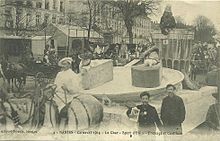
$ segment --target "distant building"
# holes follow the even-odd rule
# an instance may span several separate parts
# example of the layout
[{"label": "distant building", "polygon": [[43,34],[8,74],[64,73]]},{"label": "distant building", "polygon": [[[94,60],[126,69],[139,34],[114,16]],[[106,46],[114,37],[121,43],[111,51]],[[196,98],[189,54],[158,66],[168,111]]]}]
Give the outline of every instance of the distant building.
[{"label": "distant building", "polygon": [[[97,14],[97,26],[101,27],[101,30],[105,33],[112,33],[113,37],[112,38],[112,42],[115,43],[119,43],[123,41],[121,40],[125,40],[128,44],[129,39],[126,27],[123,19],[121,14],[117,12],[117,8],[109,5],[105,5],[103,6],[101,2],[98,9],[100,14]],[[136,18],[135,21],[132,31],[133,31],[133,43],[136,44],[141,43],[145,43],[146,41],[149,37],[151,30],[151,23],[152,23],[150,18],[146,16],[140,16]]]},{"label": "distant building", "polygon": [[65,24],[66,22],[66,18],[65,14],[66,12],[66,8],[68,5],[68,0],[0,0],[1,9],[0,12],[0,29],[2,34],[11,35],[25,36],[28,34],[32,35],[34,32],[38,30],[42,30],[46,25],[50,23],[59,24]]},{"label": "distant building", "polygon": [[[47,34],[49,35],[47,36],[51,36],[54,41],[54,48],[58,56],[67,56],[71,55],[77,51],[78,51],[81,53],[83,53],[84,49],[89,47],[88,44],[87,38],[88,32],[87,30],[82,28],[78,26],[60,25],[50,24],[47,26],[47,30],[52,32]],[[90,41],[95,42],[103,42],[103,37],[99,34],[93,30],[91,30],[90,35]]]},{"label": "distant building", "polygon": [[[98,32],[102,34],[105,39],[106,42],[113,43],[121,43],[123,39],[124,40],[128,43],[128,35],[124,21],[121,14],[117,11],[117,8],[112,6],[105,3],[104,4],[104,0],[100,0],[95,3],[95,7],[93,4],[93,19],[92,28]],[[135,22],[133,28],[133,42],[136,44],[141,43],[145,43],[148,38],[151,31],[152,22],[151,21],[147,16],[140,16],[135,19]],[[85,0],[69,0],[71,7],[68,12],[70,13],[83,12],[84,12],[86,8],[88,12],[88,6]]]}]

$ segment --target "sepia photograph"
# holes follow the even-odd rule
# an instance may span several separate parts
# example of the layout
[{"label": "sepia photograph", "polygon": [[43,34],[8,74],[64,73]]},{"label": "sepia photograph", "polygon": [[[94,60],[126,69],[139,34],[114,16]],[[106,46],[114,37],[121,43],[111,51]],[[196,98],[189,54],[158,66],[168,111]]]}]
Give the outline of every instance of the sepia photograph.
[{"label": "sepia photograph", "polygon": [[218,141],[220,136],[220,0],[0,0],[0,140],[37,140],[41,141],[48,140],[53,141],[57,140],[68,141],[121,141],[188,141],[192,140],[203,141]]}]

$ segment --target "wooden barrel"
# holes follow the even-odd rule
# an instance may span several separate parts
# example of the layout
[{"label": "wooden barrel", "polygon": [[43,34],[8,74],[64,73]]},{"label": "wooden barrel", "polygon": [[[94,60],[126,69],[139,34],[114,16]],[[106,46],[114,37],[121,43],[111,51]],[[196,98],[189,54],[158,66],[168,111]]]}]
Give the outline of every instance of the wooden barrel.
[{"label": "wooden barrel", "polygon": [[95,126],[99,125],[103,118],[103,108],[100,102],[94,97],[90,95],[81,95],[75,98],[74,98],[68,110],[68,114],[69,118],[68,122],[67,129],[76,130],[87,129],[91,127],[95,127]]},{"label": "wooden barrel", "polygon": [[77,97],[73,99],[73,100],[68,111],[69,120],[68,123],[68,129],[74,129],[76,130],[85,129],[99,125],[99,124],[102,120],[103,116],[103,108],[100,102],[94,97],[90,95],[81,95]]}]

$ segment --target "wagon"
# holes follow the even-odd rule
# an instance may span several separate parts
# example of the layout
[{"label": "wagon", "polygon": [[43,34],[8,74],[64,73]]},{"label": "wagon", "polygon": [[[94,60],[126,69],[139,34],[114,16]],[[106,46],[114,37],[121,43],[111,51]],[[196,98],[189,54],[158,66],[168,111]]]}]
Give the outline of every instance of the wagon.
[{"label": "wagon", "polygon": [[39,63],[33,63],[31,66],[30,64],[26,70],[26,74],[27,76],[31,76],[35,78],[35,82],[38,81],[43,78],[44,79],[49,79],[51,80],[55,78],[57,74],[60,70],[60,67],[56,64],[50,65],[52,64],[41,63],[37,64]]},{"label": "wagon", "polygon": [[10,71],[15,73],[10,73],[12,74],[10,75],[15,74],[13,77],[15,80],[15,85],[19,93],[21,91],[26,84],[26,78],[27,76],[32,77],[34,78],[35,84],[43,79],[53,80],[56,76],[56,74],[60,71],[60,67],[57,64],[51,65],[43,63],[37,63],[34,62],[30,63],[25,63],[27,64],[22,63],[14,64],[15,68]]}]

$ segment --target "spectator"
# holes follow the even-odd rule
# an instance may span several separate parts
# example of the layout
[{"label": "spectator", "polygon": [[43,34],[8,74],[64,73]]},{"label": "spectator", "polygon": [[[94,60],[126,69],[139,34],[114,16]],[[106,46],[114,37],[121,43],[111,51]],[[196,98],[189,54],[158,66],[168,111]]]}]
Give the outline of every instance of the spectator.
[{"label": "spectator", "polygon": [[96,58],[101,59],[102,55],[102,48],[98,45],[97,45],[94,51]]},{"label": "spectator", "polygon": [[42,59],[41,61],[40,57],[37,57],[37,59],[35,61],[36,64],[42,64]]},{"label": "spectator", "polygon": [[72,57],[72,61],[73,59],[72,64],[72,70],[76,73],[78,74],[80,72],[79,67],[81,59],[80,59],[78,54],[73,54]]},{"label": "spectator", "polygon": [[210,129],[212,133],[216,133],[220,131],[220,103],[218,102],[219,96],[219,94],[217,93],[213,93],[212,95],[215,99],[216,102],[209,107],[206,117],[206,121],[205,122],[208,126]]},{"label": "spectator", "polygon": [[43,60],[44,63],[48,65],[50,64],[49,57],[49,52],[45,54]]},{"label": "spectator", "polygon": [[167,133],[174,133],[177,135],[181,135],[182,133],[182,123],[185,119],[185,106],[181,97],[180,97],[175,94],[176,90],[176,88],[174,85],[170,84],[169,83],[166,87],[166,90],[168,94],[169,95],[165,97],[162,102],[161,111],[161,120],[163,121],[164,129]]},{"label": "spectator", "polygon": [[126,58],[127,50],[128,50],[127,47],[126,43],[123,41],[122,40],[121,47],[119,53],[119,57],[122,58]]},{"label": "spectator", "polygon": [[140,96],[142,103],[142,104],[135,107],[134,108],[130,108],[127,112],[128,117],[130,117],[131,118],[137,114],[138,114],[138,120],[137,120],[139,127],[139,131],[143,133],[155,133],[156,131],[156,126],[160,129],[158,130],[162,130],[162,125],[159,118],[156,110],[155,107],[151,106],[149,103],[150,98],[150,94],[147,92],[142,92],[140,95]]}]

